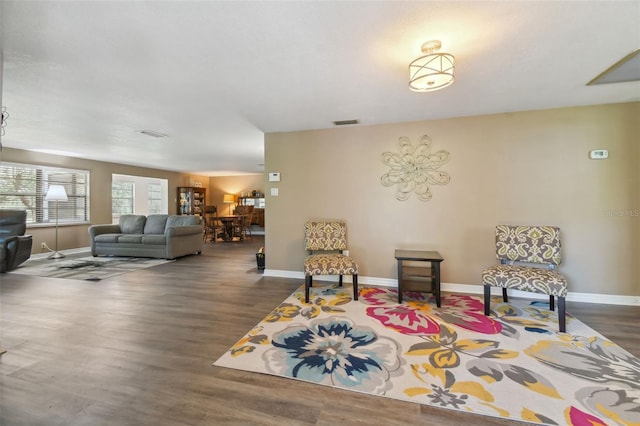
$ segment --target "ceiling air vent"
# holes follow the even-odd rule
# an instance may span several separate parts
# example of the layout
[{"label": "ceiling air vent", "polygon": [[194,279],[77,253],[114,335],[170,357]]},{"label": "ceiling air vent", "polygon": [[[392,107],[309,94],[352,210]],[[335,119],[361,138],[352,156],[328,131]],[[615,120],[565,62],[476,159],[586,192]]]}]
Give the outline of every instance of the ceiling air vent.
[{"label": "ceiling air vent", "polygon": [[636,50],[627,55],[614,64],[586,84],[588,85],[594,85],[614,83],[623,82],[640,81],[640,49],[636,49]]},{"label": "ceiling air vent", "polygon": [[162,138],[167,137],[167,135],[162,133],[150,130],[139,130],[138,133],[156,138]]},{"label": "ceiling air vent", "polygon": [[353,125],[360,123],[359,122],[359,121],[355,119],[353,119],[349,120],[335,121],[332,123],[336,126]]}]

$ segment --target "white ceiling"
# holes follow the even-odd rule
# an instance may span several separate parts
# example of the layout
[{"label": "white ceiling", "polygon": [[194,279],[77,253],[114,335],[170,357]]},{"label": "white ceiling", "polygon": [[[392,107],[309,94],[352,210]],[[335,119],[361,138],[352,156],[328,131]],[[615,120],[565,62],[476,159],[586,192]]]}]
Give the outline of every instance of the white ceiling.
[{"label": "white ceiling", "polygon": [[[570,106],[640,101],[640,82],[585,86],[591,79],[640,46],[640,1],[493,1],[447,2],[353,1],[347,2],[215,1],[2,1],[3,103],[10,115],[2,142],[4,146],[214,176],[264,171],[263,133],[329,128],[335,120],[357,119],[365,125]],[[439,92],[417,93],[408,90],[408,63],[420,54],[421,43],[433,39],[442,40],[443,50],[456,56],[456,82]],[[147,129],[169,135],[161,140],[137,133]]]}]

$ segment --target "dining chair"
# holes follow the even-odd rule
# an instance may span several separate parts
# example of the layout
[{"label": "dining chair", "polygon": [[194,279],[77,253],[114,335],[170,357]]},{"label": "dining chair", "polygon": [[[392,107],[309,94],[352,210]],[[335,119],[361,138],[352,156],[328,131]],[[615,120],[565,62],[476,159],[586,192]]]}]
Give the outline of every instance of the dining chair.
[{"label": "dining chair", "polygon": [[346,223],[339,221],[310,221],[305,223],[305,249],[309,254],[304,261],[305,281],[305,302],[309,304],[309,295],[313,282],[313,276],[322,275],[339,275],[339,287],[343,282],[343,275],[352,275],[354,300],[358,300],[358,264],[354,259],[343,252],[347,249]]},{"label": "dining chair", "polygon": [[224,232],[222,224],[218,219],[217,212],[217,206],[213,205],[204,207],[204,224],[205,230],[204,235],[204,239],[205,243],[210,238],[212,242],[216,242],[218,238]]},{"label": "dining chair", "polygon": [[253,222],[254,206],[250,205],[252,206],[245,206],[246,208],[243,223],[243,227],[242,231],[244,235],[245,239],[248,236],[251,240],[252,238],[252,233],[251,226]]},{"label": "dining chair", "polygon": [[254,207],[252,204],[247,206],[240,206],[236,207],[236,214],[242,217],[238,220],[237,230],[237,234],[243,239],[248,237],[252,240],[251,226],[253,218],[253,213]]}]

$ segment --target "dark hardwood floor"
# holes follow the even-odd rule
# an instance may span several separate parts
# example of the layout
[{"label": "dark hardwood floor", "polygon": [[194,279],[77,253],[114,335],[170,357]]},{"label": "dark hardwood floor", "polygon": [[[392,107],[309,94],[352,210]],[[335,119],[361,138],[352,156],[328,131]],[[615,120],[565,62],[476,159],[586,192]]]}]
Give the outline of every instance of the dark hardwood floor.
[{"label": "dark hardwood floor", "polygon": [[[174,262],[96,282],[32,277],[7,273],[0,276],[1,318],[0,345],[8,351],[0,357],[0,425],[152,425],[285,424],[341,425],[345,424],[444,425],[477,424],[500,425],[515,424],[506,420],[478,416],[324,387],[292,380],[216,367],[211,364],[278,304],[302,284],[302,280],[264,277],[256,270],[254,253],[265,241],[255,235],[252,242],[207,244],[202,255],[185,257]],[[568,311],[640,357],[640,339],[637,332],[640,308],[568,303]]]}]

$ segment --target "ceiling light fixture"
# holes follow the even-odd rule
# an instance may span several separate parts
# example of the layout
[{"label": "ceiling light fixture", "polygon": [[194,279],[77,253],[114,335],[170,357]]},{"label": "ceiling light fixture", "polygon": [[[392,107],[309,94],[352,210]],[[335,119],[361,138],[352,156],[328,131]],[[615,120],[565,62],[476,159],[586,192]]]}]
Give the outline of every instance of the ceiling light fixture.
[{"label": "ceiling light fixture", "polygon": [[446,87],[452,84],[454,80],[454,67],[455,59],[453,55],[446,53],[436,53],[441,47],[441,43],[438,39],[425,42],[420,48],[425,55],[418,58],[409,64],[409,71],[410,77],[409,86],[412,91],[421,92],[435,91]]}]

